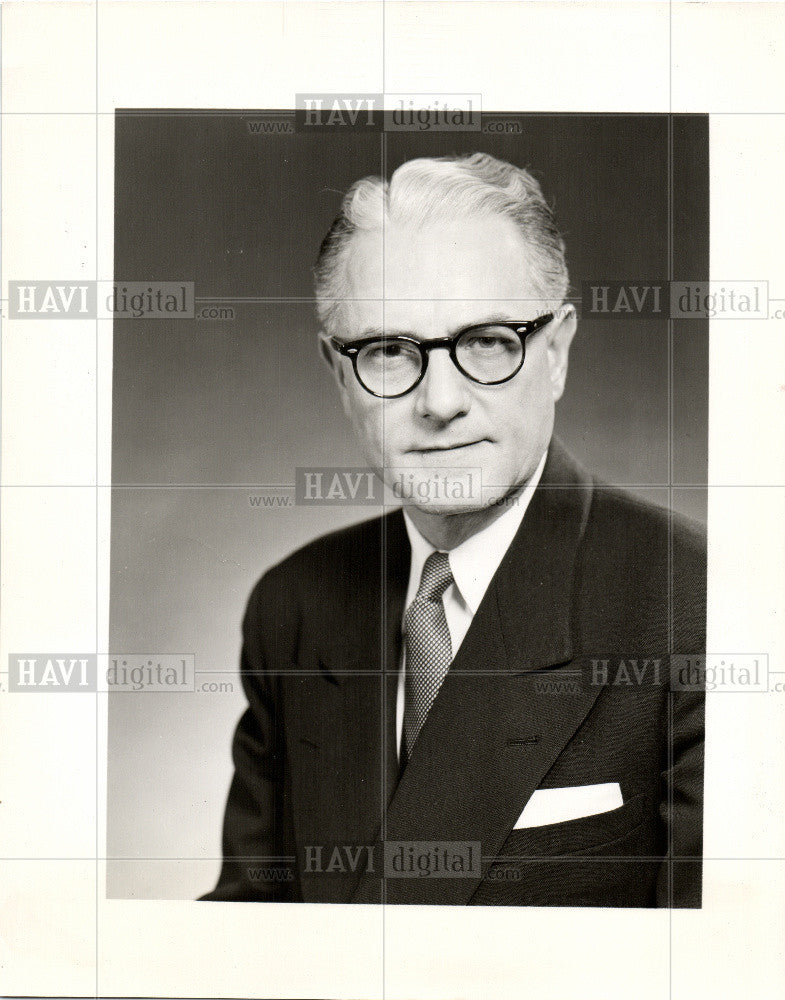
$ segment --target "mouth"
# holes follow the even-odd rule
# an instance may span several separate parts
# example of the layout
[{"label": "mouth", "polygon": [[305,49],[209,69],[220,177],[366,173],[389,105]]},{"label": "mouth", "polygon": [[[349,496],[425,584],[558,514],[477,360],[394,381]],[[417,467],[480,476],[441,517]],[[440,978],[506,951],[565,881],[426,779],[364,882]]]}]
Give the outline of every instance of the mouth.
[{"label": "mouth", "polygon": [[410,449],[410,453],[419,454],[432,454],[437,453],[462,451],[484,443],[488,443],[490,439],[485,438],[477,440],[452,444],[422,447]]}]

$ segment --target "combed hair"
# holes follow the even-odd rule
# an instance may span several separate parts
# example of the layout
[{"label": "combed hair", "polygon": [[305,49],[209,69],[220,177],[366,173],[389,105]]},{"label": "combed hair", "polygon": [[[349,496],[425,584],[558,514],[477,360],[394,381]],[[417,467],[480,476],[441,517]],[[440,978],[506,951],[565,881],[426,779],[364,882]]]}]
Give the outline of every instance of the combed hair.
[{"label": "combed hair", "polygon": [[402,164],[387,181],[377,176],[366,177],[354,183],[345,195],[339,213],[322,242],[314,270],[317,311],[323,329],[330,334],[338,333],[341,303],[348,297],[347,262],[352,235],[361,231],[381,230],[387,221],[396,220],[420,226],[464,215],[506,216],[515,223],[526,245],[530,279],[537,296],[547,303],[547,309],[557,309],[566,296],[569,284],[564,242],[538,182],[528,171],[484,153],[475,153],[471,155],[413,159]]}]

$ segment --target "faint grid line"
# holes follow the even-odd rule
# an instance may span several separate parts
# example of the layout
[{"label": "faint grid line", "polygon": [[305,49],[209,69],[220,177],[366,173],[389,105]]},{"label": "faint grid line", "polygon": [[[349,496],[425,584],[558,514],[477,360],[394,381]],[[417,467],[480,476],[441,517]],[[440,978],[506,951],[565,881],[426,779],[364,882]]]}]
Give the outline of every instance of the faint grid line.
[{"label": "faint grid line", "polygon": [[[551,855],[500,855],[482,856],[483,862],[502,863],[513,861],[524,862],[538,862],[567,861],[579,863],[594,862],[620,863],[618,862],[661,864],[671,860],[675,862],[697,862],[723,863],[774,862],[785,863],[785,857],[771,856],[754,856],[750,857],[736,856],[709,857],[704,855],[668,856],[623,856]],[[108,856],[66,856],[60,857],[38,856],[27,856],[3,857],[2,861],[17,862],[67,862],[82,863],[95,860],[102,862],[211,862],[222,861],[224,856],[207,856],[187,857],[183,856],[147,857]],[[260,862],[297,862],[296,856],[240,856],[232,859],[243,863]],[[535,833],[540,827],[525,828]],[[362,846],[376,846],[370,843]]]},{"label": "faint grid line", "polygon": [[[672,159],[673,70],[673,21],[672,0],[668,2],[669,52],[669,97],[668,120],[668,191],[667,224],[668,279],[672,278],[673,268],[672,196],[673,192]],[[668,422],[669,479],[672,479],[672,434],[671,419],[672,415],[671,402],[672,378],[672,342],[673,320],[668,318],[668,391],[669,395]],[[672,861],[668,866],[669,973],[668,980],[669,1000],[673,1000],[673,946]],[[668,518],[668,637],[667,644],[668,654],[672,653],[672,513]],[[667,851],[672,854],[672,780],[668,784],[668,804],[669,814]],[[672,768],[672,741],[670,724],[671,718],[672,698],[669,694],[666,700],[668,720],[668,768]],[[672,509],[672,493],[669,488],[669,509]]]},{"label": "faint grid line", "polygon": [[[96,116],[129,117],[248,117],[265,115],[270,116],[279,115],[291,119],[294,111],[283,109],[162,109],[118,109],[110,111],[36,111],[32,110],[16,111],[4,111],[5,116],[34,116],[38,115],[51,117],[70,116],[92,117]],[[483,115],[493,118],[499,117],[509,119],[511,115],[520,114],[526,117],[598,117],[599,112],[569,112],[550,111],[546,112],[483,112]],[[708,109],[701,113],[716,117],[722,115],[737,117],[744,116],[784,116],[785,111],[725,111]],[[625,113],[606,113],[606,117],[622,117]],[[403,95],[420,96],[412,92],[399,92]],[[658,112],[641,113],[648,116]]]},{"label": "faint grid line", "polygon": [[[386,839],[387,830],[386,825],[387,804],[386,785],[386,755],[388,746],[387,735],[388,722],[386,709],[387,683],[386,676],[382,685],[383,693],[383,716],[382,721],[384,745],[382,756],[382,786],[384,793],[382,828],[383,837]],[[388,646],[387,641],[387,593],[386,538],[387,520],[383,524],[382,626],[383,656],[385,656]],[[386,1000],[386,880],[382,881],[382,1000]],[[382,0],[381,12],[382,20],[381,58],[382,62],[382,93],[386,93],[386,0]],[[383,178],[387,180],[388,169],[387,156],[387,142],[386,133],[382,131],[380,143],[380,156]],[[384,247],[386,242],[385,221],[383,212],[382,233],[382,273],[386,282],[386,269],[384,257]],[[386,436],[386,419],[383,410],[382,436]],[[385,321],[385,311],[386,303],[382,302],[383,326]],[[386,664],[383,658],[382,664],[386,669]],[[395,730],[397,734],[397,719]]]},{"label": "faint grid line", "polygon": [[[99,357],[99,325],[96,319],[95,326],[96,348],[96,430],[95,438],[96,458],[96,485],[95,489],[96,529],[96,648],[100,648],[100,637],[98,633],[100,618],[99,610],[100,602],[99,541],[100,537],[99,520],[100,515],[99,492],[99,450],[101,438],[99,432],[99,382],[100,378]],[[99,118],[99,0],[95,1],[95,156],[96,160],[95,167],[95,252],[96,280],[98,280],[99,252]],[[95,768],[96,788],[96,855],[98,853],[100,825],[99,804],[99,765],[98,736],[100,732],[99,715],[103,703],[96,697],[95,723],[96,727],[96,764]],[[95,985],[96,997],[100,996],[99,985],[99,861],[96,857],[95,876],[96,881],[95,918]],[[107,743],[109,738],[107,717]],[[107,838],[108,836],[108,816],[107,818]]]}]

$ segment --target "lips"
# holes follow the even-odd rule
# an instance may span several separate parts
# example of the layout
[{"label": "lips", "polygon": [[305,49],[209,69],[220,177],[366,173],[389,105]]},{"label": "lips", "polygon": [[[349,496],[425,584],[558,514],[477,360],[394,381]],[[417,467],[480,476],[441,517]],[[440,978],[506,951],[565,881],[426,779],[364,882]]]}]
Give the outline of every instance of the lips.
[{"label": "lips", "polygon": [[422,454],[436,453],[450,451],[455,451],[465,449],[481,443],[486,443],[488,439],[479,439],[474,441],[462,442],[458,442],[453,444],[437,445],[431,445],[419,448],[410,449],[411,452]]}]

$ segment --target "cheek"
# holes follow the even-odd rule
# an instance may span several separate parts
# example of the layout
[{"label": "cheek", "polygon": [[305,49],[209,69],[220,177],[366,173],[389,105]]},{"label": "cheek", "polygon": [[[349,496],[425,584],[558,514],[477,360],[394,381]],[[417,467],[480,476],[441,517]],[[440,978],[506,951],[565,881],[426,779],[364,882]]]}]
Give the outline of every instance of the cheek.
[{"label": "cheek", "polygon": [[507,451],[514,454],[510,457],[529,457],[528,453],[532,448],[536,449],[547,444],[552,426],[554,407],[548,381],[542,378],[530,381],[519,389],[499,413],[498,423]]},{"label": "cheek", "polygon": [[352,393],[347,393],[345,400],[345,407],[354,431],[363,448],[367,458],[374,459],[382,455],[384,448],[389,426],[389,418],[385,419],[384,407],[367,394],[362,397],[357,396]]}]

